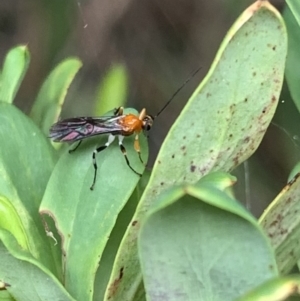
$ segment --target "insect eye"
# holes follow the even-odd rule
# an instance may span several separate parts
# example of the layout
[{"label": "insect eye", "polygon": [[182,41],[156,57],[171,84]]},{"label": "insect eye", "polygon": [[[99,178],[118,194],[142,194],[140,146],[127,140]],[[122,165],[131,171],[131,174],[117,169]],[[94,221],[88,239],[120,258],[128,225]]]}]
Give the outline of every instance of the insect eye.
[{"label": "insect eye", "polygon": [[143,128],[145,131],[149,131],[151,129],[153,122],[153,118],[150,116],[146,116],[143,120]]}]

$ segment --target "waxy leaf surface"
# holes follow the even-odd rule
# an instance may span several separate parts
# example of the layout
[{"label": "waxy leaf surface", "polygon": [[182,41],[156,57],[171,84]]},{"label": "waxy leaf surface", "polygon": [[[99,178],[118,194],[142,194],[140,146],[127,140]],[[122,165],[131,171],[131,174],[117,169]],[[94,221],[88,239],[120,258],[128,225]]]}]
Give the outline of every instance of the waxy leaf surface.
[{"label": "waxy leaf surface", "polygon": [[50,74],[46,80],[41,88],[36,100],[31,111],[30,116],[35,122],[42,130],[47,137],[48,135],[50,126],[57,120],[60,114],[63,103],[69,87],[74,77],[78,71],[82,64],[78,59],[74,58],[69,58],[58,65]]},{"label": "waxy leaf surface", "polygon": [[[12,236],[7,232],[0,230],[0,278],[10,285],[7,289],[16,300],[21,301],[41,301],[39,300],[48,301],[46,300],[75,301],[64,288],[62,285],[51,272],[41,265],[41,263],[34,258],[28,253],[21,249]],[[7,253],[7,249],[11,251]]]},{"label": "waxy leaf surface", "polygon": [[0,196],[2,206],[0,212],[2,223],[5,220],[9,221],[10,225],[2,225],[2,228],[10,229],[18,241],[24,248],[28,249],[30,253],[49,269],[60,279],[60,272],[58,258],[49,252],[53,244],[46,236],[38,210],[46,186],[55,163],[55,154],[51,145],[47,139],[30,119],[12,105],[5,103],[0,103],[0,142],[1,146],[0,151]]},{"label": "waxy leaf surface", "polygon": [[257,1],[244,12],[228,32],[207,75],[194,93],[169,132],[160,150],[150,179],[131,223],[135,221],[135,227],[129,226],[123,240],[117,256],[109,286],[110,288],[119,277],[119,271],[123,266],[123,276],[113,291],[107,289],[105,301],[120,300],[125,301],[132,300],[134,293],[134,287],[138,287],[141,280],[141,275],[137,252],[137,236],[140,224],[149,208],[155,201],[158,195],[171,186],[183,183],[194,183],[207,173],[217,170],[230,171],[253,154],[261,141],[275,111],[282,85],[287,47],[287,38],[285,26],[278,12],[266,1]]},{"label": "waxy leaf surface", "polygon": [[1,71],[0,84],[0,102],[12,103],[18,90],[21,83],[29,65],[30,57],[29,53],[26,46],[18,46],[9,51],[5,58],[3,66]]},{"label": "waxy leaf surface", "polygon": [[[96,158],[98,167],[98,174],[94,190],[90,190],[94,174],[92,159],[93,150],[97,147],[103,145],[107,142],[107,135],[87,139],[73,154],[66,153],[61,156],[51,176],[40,209],[41,214],[50,215],[54,220],[61,239],[61,246],[63,255],[64,281],[67,290],[78,300],[93,300],[95,275],[103,252],[116,221],[118,215],[130,197],[140,178],[127,165],[116,140],[105,150],[97,154]],[[131,166],[142,173],[145,167],[140,161],[133,147],[134,137],[125,137],[124,143]],[[140,135],[142,159],[147,162],[148,154],[146,138]],[[56,229],[52,229],[53,234]]]},{"label": "waxy leaf surface", "polygon": [[300,189],[300,174],[298,173],[283,189],[280,193],[268,207],[264,212],[260,219],[260,223],[268,235],[275,250],[277,259],[277,263],[281,273],[286,274],[291,271],[291,270],[297,262],[300,257],[300,218],[299,214],[300,208],[300,197],[299,193]]},{"label": "waxy leaf surface", "polygon": [[[224,191],[220,190],[220,184],[213,177],[221,178],[219,174],[211,174],[201,179],[198,184],[172,188],[160,196],[148,215],[141,229],[139,239],[139,251],[145,288],[148,301],[163,300],[181,301],[190,300],[202,300],[231,301],[268,279],[278,275],[274,255],[269,243],[256,221],[241,205]],[[221,181],[227,183],[234,179],[226,178],[230,181]]]}]

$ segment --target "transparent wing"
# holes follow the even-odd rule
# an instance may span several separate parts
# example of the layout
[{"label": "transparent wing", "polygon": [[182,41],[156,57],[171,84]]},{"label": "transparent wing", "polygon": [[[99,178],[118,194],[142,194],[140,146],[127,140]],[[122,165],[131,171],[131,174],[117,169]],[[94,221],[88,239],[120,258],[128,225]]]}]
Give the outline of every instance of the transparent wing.
[{"label": "transparent wing", "polygon": [[116,135],[121,134],[122,126],[117,122],[121,119],[124,118],[124,114],[120,116],[88,117],[80,117],[70,118],[59,121],[51,126],[50,131],[49,138],[56,142],[71,142],[80,140],[96,135],[107,134],[111,133]]}]

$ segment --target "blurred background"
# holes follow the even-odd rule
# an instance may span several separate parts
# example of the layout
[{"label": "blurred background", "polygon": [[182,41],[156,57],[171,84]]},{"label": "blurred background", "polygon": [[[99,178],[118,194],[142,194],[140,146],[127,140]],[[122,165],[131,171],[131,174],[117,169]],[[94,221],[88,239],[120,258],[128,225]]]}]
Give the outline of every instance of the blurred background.
[{"label": "blurred background", "polygon": [[[184,88],[164,113],[156,121],[150,134],[149,141],[151,157],[149,164],[150,168],[169,128],[193,91],[200,82],[208,70],[223,38],[229,28],[242,11],[254,1],[247,0],[114,0],[0,0],[0,54],[2,62],[7,51],[18,44],[27,44],[32,57],[29,70],[17,96],[16,104],[23,112],[28,113],[42,83],[51,70],[62,60],[71,56],[78,56],[83,64],[70,89],[62,113],[62,117],[93,115],[99,84],[113,64],[122,63],[126,68],[128,76],[127,105],[139,110],[145,107],[149,113],[155,115],[174,92],[198,67],[202,66],[201,70]],[[299,130],[300,120],[298,111],[294,105],[285,85],[274,121],[256,154],[234,172],[238,177],[236,188],[237,197],[256,215],[260,214],[284,186],[292,168],[299,160]],[[282,12],[285,6],[284,0],[270,1]]]}]

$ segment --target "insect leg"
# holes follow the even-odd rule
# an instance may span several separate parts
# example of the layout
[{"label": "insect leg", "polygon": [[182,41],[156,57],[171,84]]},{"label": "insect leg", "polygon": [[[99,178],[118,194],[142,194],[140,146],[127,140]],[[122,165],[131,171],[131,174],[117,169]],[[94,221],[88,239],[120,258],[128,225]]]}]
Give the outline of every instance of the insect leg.
[{"label": "insect leg", "polygon": [[105,149],[114,141],[115,137],[115,136],[110,134],[108,137],[108,141],[105,144],[105,145],[99,147],[93,151],[92,159],[94,168],[94,176],[92,184],[90,188],[91,191],[92,189],[93,191],[96,180],[97,174],[97,169],[96,154],[104,150]]},{"label": "insect leg", "polygon": [[75,147],[75,148],[69,150],[69,154],[73,153],[80,145],[82,141],[81,139],[79,142]]},{"label": "insect leg", "polygon": [[120,149],[121,150],[123,154],[127,164],[130,169],[135,173],[140,176],[141,176],[143,175],[134,170],[130,164],[129,160],[127,156],[126,149],[123,144],[123,142],[124,136],[120,135],[118,137],[119,141],[119,145]]},{"label": "insect leg", "polygon": [[114,114],[115,116],[119,116],[123,115],[123,107],[119,106],[121,107],[119,107],[114,110]]},{"label": "insect leg", "polygon": [[137,135],[135,136],[134,147],[135,150],[138,154],[139,158],[141,162],[141,163],[145,164],[144,163],[141,157],[140,147],[139,140],[139,136]]}]

